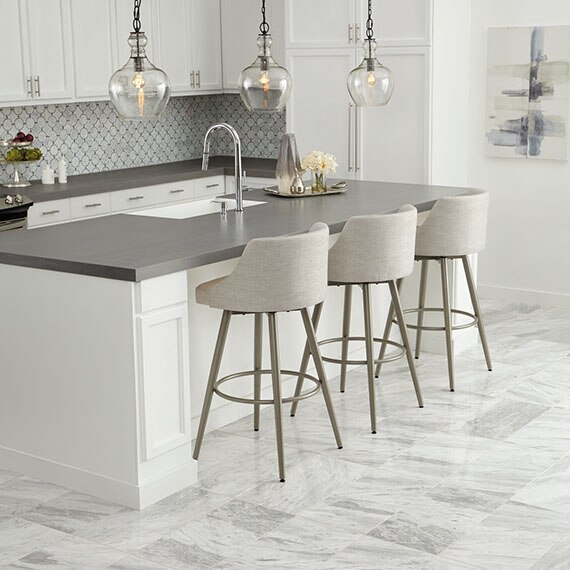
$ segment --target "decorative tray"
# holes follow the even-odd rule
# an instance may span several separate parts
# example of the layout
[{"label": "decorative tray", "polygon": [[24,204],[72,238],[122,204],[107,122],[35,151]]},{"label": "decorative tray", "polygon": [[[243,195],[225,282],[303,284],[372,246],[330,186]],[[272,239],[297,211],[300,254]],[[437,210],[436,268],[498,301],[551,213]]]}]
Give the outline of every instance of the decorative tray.
[{"label": "decorative tray", "polygon": [[343,186],[340,185],[336,186],[331,186],[326,192],[316,193],[312,193],[309,187],[304,194],[287,194],[279,192],[276,186],[272,187],[267,187],[263,188],[264,192],[279,197],[293,199],[315,197],[321,197],[331,195],[340,194],[344,194],[348,190],[346,185]]}]

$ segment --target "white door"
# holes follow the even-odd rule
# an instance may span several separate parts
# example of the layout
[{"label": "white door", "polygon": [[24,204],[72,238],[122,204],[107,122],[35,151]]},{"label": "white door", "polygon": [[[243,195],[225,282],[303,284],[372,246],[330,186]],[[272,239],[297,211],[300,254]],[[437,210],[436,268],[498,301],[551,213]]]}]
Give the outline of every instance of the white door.
[{"label": "white door", "polygon": [[[32,73],[34,77],[34,99],[49,100],[59,100],[73,97],[72,72],[72,58],[70,6],[69,0],[27,0],[27,12]],[[96,51],[99,47],[97,43],[91,48]]]},{"label": "white door", "polygon": [[4,45],[2,63],[2,80],[0,84],[0,102],[17,102],[29,100],[32,94],[31,75],[29,60],[29,49],[26,24],[27,20],[26,7],[25,3],[12,0],[0,0],[0,36]]},{"label": "white door", "polygon": [[164,0],[157,3],[157,16],[156,27],[159,35],[155,39],[154,51],[156,59],[153,63],[161,68],[167,75],[170,81],[172,94],[188,94],[193,92],[195,84],[194,68],[191,37],[191,7],[188,0]]},{"label": "white door", "polygon": [[355,64],[354,49],[323,49],[321,50],[290,50],[288,60],[288,66],[294,82],[292,95],[287,108],[288,131],[295,134],[301,156],[317,149],[334,154],[339,164],[335,178],[354,178],[354,110],[346,85],[346,77]]},{"label": "white door", "polygon": [[359,169],[358,177],[364,180],[415,183],[428,183],[429,114],[430,92],[429,75],[430,71],[429,48],[387,48],[382,50],[380,57],[381,62],[390,68],[394,74],[395,82],[394,94],[388,105],[382,107],[364,108],[359,110],[356,162]]},{"label": "white door", "polygon": [[287,0],[286,5],[286,27],[287,31],[286,46],[290,48],[307,48],[340,47],[354,46],[356,38],[357,7],[357,0]]},{"label": "white door", "polygon": [[116,36],[112,22],[114,18],[114,0],[100,0],[96,2],[85,2],[85,0],[71,0],[71,12],[75,89],[75,96],[79,99],[85,98],[90,99],[108,96],[108,82],[115,69]]},{"label": "white door", "polygon": [[222,89],[221,17],[220,8],[220,0],[191,0],[191,43],[196,81],[196,90],[201,91],[213,91]]}]

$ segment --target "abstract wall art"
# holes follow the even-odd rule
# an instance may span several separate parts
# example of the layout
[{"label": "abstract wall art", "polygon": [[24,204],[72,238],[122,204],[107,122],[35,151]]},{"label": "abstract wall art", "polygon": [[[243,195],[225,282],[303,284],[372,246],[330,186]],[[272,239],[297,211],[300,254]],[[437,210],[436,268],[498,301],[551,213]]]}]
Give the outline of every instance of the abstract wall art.
[{"label": "abstract wall art", "polygon": [[486,147],[487,156],[510,158],[568,160],[568,126],[570,114],[570,26],[552,26],[548,27],[512,28],[490,28],[488,39],[488,89]]}]

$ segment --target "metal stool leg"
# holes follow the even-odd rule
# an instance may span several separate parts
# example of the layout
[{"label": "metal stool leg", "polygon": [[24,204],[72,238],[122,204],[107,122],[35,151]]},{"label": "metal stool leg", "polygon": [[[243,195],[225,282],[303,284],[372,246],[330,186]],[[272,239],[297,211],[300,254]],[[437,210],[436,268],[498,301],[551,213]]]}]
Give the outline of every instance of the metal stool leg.
[{"label": "metal stool leg", "polygon": [[492,361],[482,317],[477,291],[468,256],[463,256],[462,259],[465,272],[475,315],[477,318],[477,325],[487,365],[489,371],[492,371]]},{"label": "metal stool leg", "polygon": [[[261,396],[261,375],[262,374],[256,372],[262,369],[262,352],[263,342],[262,338],[263,330],[263,314],[256,313],[254,317],[254,369],[256,373],[254,373],[254,400],[260,400]],[[254,431],[259,431],[260,419],[260,404],[254,404]]]},{"label": "metal stool leg", "polygon": [[307,308],[301,310],[303,321],[307,336],[308,341],[312,355],[317,371],[317,375],[320,381],[324,399],[335,437],[338,448],[342,449],[343,445],[335,414],[327,378],[326,373],[320,352],[314,328],[309,316]]},{"label": "metal stool leg", "polygon": [[[391,302],[386,323],[383,335],[383,339],[389,340],[393,323],[395,316],[395,312],[393,302]],[[382,343],[379,354],[378,359],[381,360],[385,357],[385,355],[387,348],[387,343]],[[381,372],[382,362],[378,362],[376,366],[375,377],[378,378]],[[400,291],[403,283],[403,279],[399,279],[397,282],[398,291]]]},{"label": "metal stool leg", "polygon": [[279,477],[281,482],[285,482],[284,444],[282,422],[282,409],[281,378],[279,352],[278,334],[277,330],[276,313],[268,313],[270,349],[271,357],[272,379],[273,395],[278,459],[279,469]]},{"label": "metal stool leg", "polygon": [[[344,305],[343,316],[342,335],[343,339],[342,344],[341,360],[346,361],[348,356],[350,329],[352,302],[352,295],[353,285],[346,285],[344,295]],[[346,383],[347,365],[345,361],[341,365],[340,388],[341,393],[345,393]]]},{"label": "metal stool leg", "polygon": [[[300,368],[300,373],[304,375],[307,371],[311,352],[309,342],[307,339]],[[323,309],[324,303],[321,303],[315,306],[312,319],[313,329],[316,331],[318,327]],[[304,382],[303,376],[300,376],[297,382],[294,395],[297,397],[301,394]],[[293,401],[290,412],[291,417],[294,417],[297,411],[299,401]]]},{"label": "metal stool leg", "polygon": [[418,305],[419,309],[417,317],[416,343],[415,350],[415,358],[419,360],[421,348],[422,331],[420,327],[423,327],[425,303],[429,263],[429,260],[421,260],[420,292],[419,290],[419,303]]},{"label": "metal stool leg", "polygon": [[445,330],[448,370],[450,391],[455,391],[454,374],[454,360],[452,340],[452,318],[449,291],[447,264],[447,259],[445,258],[440,259],[441,269],[442,292],[444,309]]},{"label": "metal stool leg", "polygon": [[424,408],[423,400],[417,374],[416,368],[407,331],[407,327],[405,322],[398,289],[394,281],[390,281],[389,285],[392,298],[392,303],[395,310],[396,316],[405,350],[410,372],[415,390],[419,407]]},{"label": "metal stool leg", "polygon": [[223,353],[229,327],[231,316],[231,311],[224,311],[222,317],[215,348],[210,371],[208,383],[205,394],[199,426],[193,454],[193,459],[198,460],[207,423],[209,413],[214,392],[214,386],[218,376]]},{"label": "metal stool leg", "polygon": [[376,434],[376,390],[375,385],[374,362],[373,330],[371,304],[370,299],[370,284],[363,284],[362,288],[363,292],[363,304],[365,328],[365,334],[366,352],[369,394],[371,429],[372,433]]}]

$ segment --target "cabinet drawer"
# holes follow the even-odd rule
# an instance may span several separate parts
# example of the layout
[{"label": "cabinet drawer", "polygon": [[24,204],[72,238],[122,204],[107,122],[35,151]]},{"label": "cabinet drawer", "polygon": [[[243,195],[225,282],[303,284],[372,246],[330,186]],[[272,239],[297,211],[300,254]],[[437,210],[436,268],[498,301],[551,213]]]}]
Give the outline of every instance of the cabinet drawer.
[{"label": "cabinet drawer", "polygon": [[110,213],[110,197],[109,193],[100,193],[102,194],[97,194],[74,198],[70,198],[70,216],[71,220],[103,215]]},{"label": "cabinet drawer", "polygon": [[157,191],[160,195],[160,202],[165,203],[183,201],[191,201],[194,197],[194,180],[188,180],[175,183],[164,184],[156,187]]},{"label": "cabinet drawer", "polygon": [[148,186],[150,187],[139,188],[127,190],[123,190],[111,193],[111,211],[115,212],[120,211],[133,210],[158,204],[162,202],[160,191],[158,186]]},{"label": "cabinet drawer", "polygon": [[208,177],[194,180],[194,195],[196,199],[207,197],[220,195],[225,193],[225,177],[221,175],[221,176]]},{"label": "cabinet drawer", "polygon": [[36,204],[31,207],[28,212],[28,227],[31,228],[69,221],[70,215],[70,208],[69,199],[63,199],[61,200],[47,201]]}]

